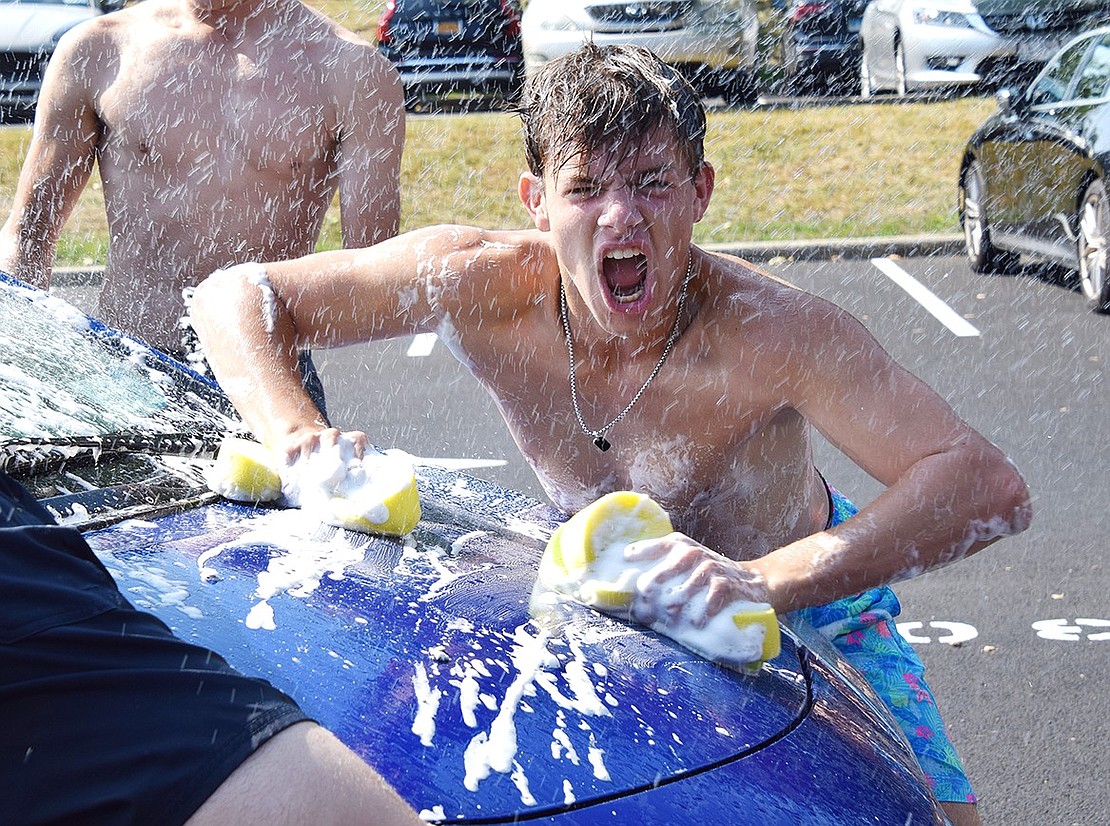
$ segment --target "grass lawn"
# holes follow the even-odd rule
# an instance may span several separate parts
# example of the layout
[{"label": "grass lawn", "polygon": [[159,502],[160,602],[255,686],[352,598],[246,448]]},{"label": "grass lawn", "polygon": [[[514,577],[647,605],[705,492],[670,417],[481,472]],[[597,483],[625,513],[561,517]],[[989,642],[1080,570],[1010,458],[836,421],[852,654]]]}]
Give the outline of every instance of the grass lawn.
[{"label": "grass lawn", "polygon": [[[699,243],[873,236],[957,231],[956,176],[963,143],[977,125],[996,107],[991,98],[970,97],[930,102],[710,111],[706,151],[717,172],[715,196],[707,215],[695,230]],[[517,119],[510,114],[492,112],[409,117],[403,169],[402,229],[446,222],[517,228],[525,226],[528,219],[516,196],[516,181],[523,164]],[[64,231],[59,246],[58,266],[103,264],[107,235],[100,184],[94,176]],[[30,127],[0,129],[0,214],[7,215],[30,132]],[[338,213],[334,208],[326,221],[320,248],[340,246]]]}]

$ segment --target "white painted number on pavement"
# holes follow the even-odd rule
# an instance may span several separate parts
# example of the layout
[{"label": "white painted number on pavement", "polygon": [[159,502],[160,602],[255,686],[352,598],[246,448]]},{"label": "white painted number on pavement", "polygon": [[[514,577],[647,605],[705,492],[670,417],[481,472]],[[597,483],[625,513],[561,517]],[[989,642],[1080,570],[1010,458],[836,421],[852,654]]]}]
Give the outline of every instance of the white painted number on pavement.
[{"label": "white painted number on pavement", "polygon": [[[927,624],[932,628],[942,632],[935,638],[936,642],[954,645],[975,639],[978,635],[977,629],[972,625],[960,622],[940,621],[933,621]],[[897,623],[897,629],[907,641],[913,644],[928,644],[934,641],[932,637],[915,633],[923,629],[924,623],[912,621],[908,622]]]},{"label": "white painted number on pavement", "polygon": [[437,340],[437,335],[434,333],[425,333],[414,336],[407,351],[406,355],[409,357],[419,358],[428,356],[433,350]]},{"label": "white painted number on pavement", "polygon": [[[1110,641],[1110,620],[1103,619],[1081,618],[1070,620],[1061,618],[1033,622],[1032,627],[1037,633],[1038,637],[1051,640],[1075,642],[1085,639],[1089,641]],[[1105,631],[1090,631],[1086,629],[1109,629]]]}]

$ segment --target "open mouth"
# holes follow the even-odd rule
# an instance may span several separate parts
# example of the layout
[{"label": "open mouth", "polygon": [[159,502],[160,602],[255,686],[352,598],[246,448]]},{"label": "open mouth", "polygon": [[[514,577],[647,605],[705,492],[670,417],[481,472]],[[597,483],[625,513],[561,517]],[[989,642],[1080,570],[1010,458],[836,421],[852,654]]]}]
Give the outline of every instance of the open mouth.
[{"label": "open mouth", "polygon": [[639,250],[625,249],[618,249],[609,252],[604,256],[602,264],[604,280],[616,304],[631,304],[644,296],[647,271],[647,259]]}]

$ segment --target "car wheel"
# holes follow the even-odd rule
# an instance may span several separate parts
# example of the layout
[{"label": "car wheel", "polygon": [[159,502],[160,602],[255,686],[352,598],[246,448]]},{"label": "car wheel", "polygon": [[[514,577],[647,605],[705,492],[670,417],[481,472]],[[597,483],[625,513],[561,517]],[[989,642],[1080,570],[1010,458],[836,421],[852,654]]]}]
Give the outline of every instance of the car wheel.
[{"label": "car wheel", "polygon": [[896,76],[896,94],[900,97],[904,97],[907,93],[906,68],[906,59],[904,46],[900,40],[896,43],[895,52]]},{"label": "car wheel", "polygon": [[866,55],[862,54],[860,60],[860,97],[866,99],[870,98],[874,95],[875,91],[872,81],[870,69]]},{"label": "car wheel", "polygon": [[979,163],[973,160],[963,173],[959,189],[959,216],[965,242],[965,250],[970,268],[976,273],[1003,274],[1015,264],[1015,256],[995,249],[991,241],[989,224],[985,206],[985,180]]},{"label": "car wheel", "polygon": [[1105,187],[1102,181],[1095,181],[1088,186],[1081,202],[1078,217],[1078,257],[1081,288],[1093,311],[1110,314],[1110,281],[1107,277],[1107,234],[1110,230],[1110,210]]}]

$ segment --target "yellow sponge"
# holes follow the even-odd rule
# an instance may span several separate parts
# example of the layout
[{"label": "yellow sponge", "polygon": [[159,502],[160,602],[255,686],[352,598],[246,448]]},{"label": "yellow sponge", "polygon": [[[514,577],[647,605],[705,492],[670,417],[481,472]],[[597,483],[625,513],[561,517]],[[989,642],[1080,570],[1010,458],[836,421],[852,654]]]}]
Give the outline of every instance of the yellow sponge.
[{"label": "yellow sponge", "polygon": [[214,465],[208,474],[208,482],[211,489],[228,499],[244,502],[274,502],[282,496],[281,478],[272,455],[268,449],[258,442],[238,437],[226,437],[220,445]]},{"label": "yellow sponge", "polygon": [[620,550],[635,541],[665,536],[673,531],[668,514],[648,496],[629,491],[616,491],[605,495],[577,513],[559,527],[549,540],[546,555],[562,573],[574,576],[588,569],[612,546]]},{"label": "yellow sponge", "polygon": [[414,471],[411,466],[393,465],[380,463],[374,466],[374,485],[372,491],[353,497],[338,495],[330,497],[323,520],[331,524],[360,532],[402,536],[411,532],[421,519],[421,508]]},{"label": "yellow sponge", "polygon": [[773,659],[778,656],[781,650],[781,633],[775,610],[768,604],[761,604],[753,603],[753,609],[735,612],[732,616],[734,624],[742,631],[746,628],[753,626],[763,626],[763,639],[760,659],[764,661]]},{"label": "yellow sponge", "polygon": [[[624,548],[632,542],[665,536],[674,530],[666,511],[648,496],[630,491],[617,491],[605,495],[577,513],[555,531],[547,545],[538,571],[537,592],[555,591],[602,611],[626,616],[637,593],[637,579],[656,562],[637,563],[624,560]],[[701,629],[679,620],[655,623],[652,627],[701,655],[728,665],[747,667],[778,656],[781,646],[780,630],[775,612],[769,604],[738,601]]]},{"label": "yellow sponge", "polygon": [[413,464],[404,454],[369,452],[356,458],[350,443],[341,439],[338,445],[325,446],[291,466],[280,468],[271,452],[265,446],[248,439],[228,436],[222,443],[208,478],[209,488],[229,499],[250,503],[273,502],[283,499],[285,504],[300,508],[325,523],[361,532],[401,536],[411,532],[422,517]]}]

